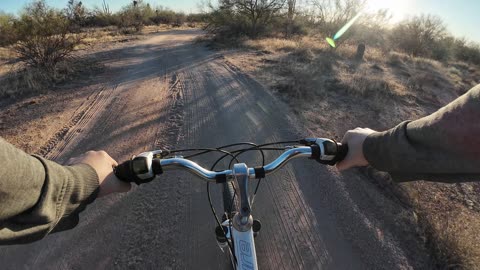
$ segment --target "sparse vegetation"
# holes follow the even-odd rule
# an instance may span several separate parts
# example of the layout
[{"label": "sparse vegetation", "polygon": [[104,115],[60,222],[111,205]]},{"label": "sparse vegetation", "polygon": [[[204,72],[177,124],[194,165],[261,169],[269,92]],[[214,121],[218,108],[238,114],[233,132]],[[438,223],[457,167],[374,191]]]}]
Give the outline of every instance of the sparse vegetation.
[{"label": "sparse vegetation", "polygon": [[[389,128],[406,119],[416,119],[431,113],[479,83],[480,71],[479,63],[480,51],[478,45],[455,37],[448,33],[444,24],[440,18],[428,15],[412,17],[392,27],[388,26],[390,15],[384,10],[359,20],[346,35],[339,40],[336,49],[330,48],[324,40],[326,36],[331,36],[362,7],[362,1],[316,1],[315,10],[303,11],[297,8],[292,20],[307,29],[304,34],[288,35],[284,22],[290,17],[288,5],[277,11],[276,16],[285,20],[277,19],[270,21],[257,36],[249,35],[247,19],[238,13],[234,13],[235,22],[223,22],[228,18],[232,18],[234,9],[222,8],[213,9],[210,20],[214,27],[208,28],[213,36],[213,41],[246,49],[239,59],[231,56],[229,60],[252,72],[294,108],[298,115],[310,129],[329,136],[341,135],[347,130],[361,125],[381,130]],[[447,269],[480,269],[480,240],[476,232],[480,221],[477,202],[479,196],[472,193],[469,198],[454,185],[418,182],[405,184],[398,188],[391,188],[392,196],[398,196],[396,192],[399,188],[404,191],[418,219],[420,232],[434,259],[434,268]],[[358,44],[367,44],[363,59],[355,59]],[[479,186],[475,184],[462,184],[465,188],[478,191]]]},{"label": "sparse vegetation", "polygon": [[[0,96],[15,96],[31,92],[37,92],[73,78],[78,72],[84,70],[83,59],[71,60],[76,50],[85,48],[97,42],[127,41],[131,39],[127,35],[152,32],[149,26],[157,25],[157,29],[161,28],[161,24],[176,27],[182,26],[185,22],[194,27],[205,20],[205,16],[200,14],[191,14],[187,15],[169,10],[162,7],[152,8],[149,3],[139,0],[125,6],[117,12],[112,12],[106,0],[101,1],[101,7],[90,10],[78,0],[69,0],[65,8],[61,10],[48,6],[45,0],[33,0],[16,16],[0,12],[0,57],[1,65],[0,74],[1,85]],[[146,30],[142,31],[146,25]]]},{"label": "sparse vegetation", "polygon": [[[314,0],[307,10],[297,7],[296,1],[273,1],[219,1],[218,6],[210,6],[207,29],[214,37],[214,41],[232,44],[238,44],[237,40],[245,38],[286,37],[298,39],[299,36],[333,36],[337,30],[364,8],[366,1],[362,0]],[[430,15],[413,16],[390,27],[391,15],[388,10],[380,10],[374,13],[365,13],[357,23],[337,41],[340,48],[345,44],[353,44],[364,43],[369,48],[386,52],[394,50],[416,57],[430,58],[444,62],[454,60],[463,61],[479,65],[480,49],[479,45],[455,37],[446,31],[446,27],[441,18]]]},{"label": "sparse vegetation", "polygon": [[15,42],[15,40],[16,40],[14,27],[15,17],[12,15],[1,12],[0,13],[0,46],[6,46],[11,44]]},{"label": "sparse vegetation", "polygon": [[48,72],[54,69],[59,62],[70,56],[74,49],[81,41],[81,37],[77,35],[71,35],[69,29],[70,24],[66,17],[60,12],[52,8],[49,8],[44,1],[37,1],[26,7],[19,20],[15,22],[16,37],[18,41],[14,49],[26,64],[36,68],[43,68]]},{"label": "sparse vegetation", "polygon": [[[260,1],[220,0],[217,5],[211,5],[205,14],[186,14],[161,7],[153,7],[146,1],[133,1],[117,12],[113,12],[105,0],[101,2],[101,7],[90,10],[77,0],[69,0],[65,9],[59,10],[49,7],[45,1],[32,1],[18,17],[0,12],[0,74],[0,97],[22,95],[70,80],[79,72],[95,65],[84,61],[71,61],[70,57],[80,48],[101,41],[106,42],[128,40],[128,35],[142,33],[152,25],[183,26],[186,22],[191,28],[206,23],[205,28],[220,47],[242,47],[256,54],[251,64],[262,71],[264,80],[280,96],[293,103],[301,118],[315,130],[321,124],[322,134],[333,136],[356,126],[368,126],[379,129],[388,128],[405,119],[415,119],[432,112],[478,83],[480,76],[480,45],[452,36],[440,18],[428,15],[412,17],[393,26],[388,24],[391,17],[387,10],[381,10],[373,14],[366,14],[338,41],[336,50],[329,47],[324,40],[326,36],[331,36],[344,24],[359,12],[366,3],[362,0],[315,0],[309,9],[302,9],[295,0],[270,0]],[[480,240],[477,232],[480,222],[479,199],[472,204],[453,186],[430,183],[409,183],[405,188],[422,227],[426,245],[430,247],[439,267],[480,269]],[[364,59],[355,59],[357,44],[366,44]],[[336,112],[327,119],[320,118],[328,111]],[[476,185],[466,186],[479,190]],[[351,117],[352,112],[360,113]]]}]

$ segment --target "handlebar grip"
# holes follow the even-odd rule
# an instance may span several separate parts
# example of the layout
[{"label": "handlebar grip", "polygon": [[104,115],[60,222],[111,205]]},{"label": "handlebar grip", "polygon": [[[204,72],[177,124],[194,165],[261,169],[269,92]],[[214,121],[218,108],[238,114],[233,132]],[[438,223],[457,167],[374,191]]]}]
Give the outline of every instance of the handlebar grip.
[{"label": "handlebar grip", "polygon": [[337,163],[340,162],[345,159],[345,158],[348,153],[349,147],[348,149],[348,144],[345,144],[337,143],[337,153],[335,158],[335,162]]},{"label": "handlebar grip", "polygon": [[115,167],[114,168],[114,173],[116,177],[120,180],[124,182],[130,183],[133,182],[137,183],[137,178],[133,171],[132,166],[132,160],[128,160],[124,162]]}]

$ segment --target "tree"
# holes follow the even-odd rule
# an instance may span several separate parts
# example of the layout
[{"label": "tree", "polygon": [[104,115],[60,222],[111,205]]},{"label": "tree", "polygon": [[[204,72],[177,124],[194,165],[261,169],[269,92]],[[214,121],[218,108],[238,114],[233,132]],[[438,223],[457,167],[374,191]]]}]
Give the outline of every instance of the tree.
[{"label": "tree", "polygon": [[256,37],[260,31],[264,30],[259,27],[265,27],[280,10],[284,7],[286,0],[232,0],[231,3],[238,13],[248,18],[251,28],[251,36]]},{"label": "tree", "polygon": [[271,23],[273,18],[285,7],[286,0],[219,0],[218,7],[214,7],[210,4],[209,6],[211,10],[210,19],[207,29],[217,34],[221,32],[224,34],[233,35],[239,35],[246,34],[254,38],[260,33]]}]

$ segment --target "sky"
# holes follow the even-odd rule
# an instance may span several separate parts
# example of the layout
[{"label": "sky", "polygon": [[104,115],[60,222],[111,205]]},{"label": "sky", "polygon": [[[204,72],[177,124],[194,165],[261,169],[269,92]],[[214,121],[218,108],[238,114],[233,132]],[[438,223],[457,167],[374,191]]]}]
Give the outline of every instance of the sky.
[{"label": "sky", "polygon": [[[399,21],[409,15],[418,15],[423,13],[437,15],[443,19],[446,24],[449,31],[457,37],[463,37],[480,43],[480,0],[367,0],[368,4],[367,10],[373,11],[380,8],[389,8],[393,15],[393,21]],[[161,5],[177,11],[190,12],[195,12],[199,10],[199,6],[200,0],[143,0],[154,6]],[[0,10],[10,13],[16,13],[31,0],[0,0]],[[111,10],[115,11],[132,2],[131,0],[105,0],[109,5]],[[67,0],[46,0],[48,4],[60,8],[66,6]],[[90,8],[97,6],[101,6],[102,0],[83,0],[84,5]],[[309,0],[299,0],[300,4]]]},{"label": "sky", "polygon": [[[199,0],[144,0],[144,2],[149,3],[153,7],[160,5],[177,11],[190,12],[194,12],[198,10],[198,6]],[[31,0],[0,0],[0,10],[11,13],[17,13],[27,3],[31,2]],[[129,0],[104,0],[109,6],[112,11],[117,11],[123,6],[130,4],[133,1]],[[101,8],[103,0],[80,0],[84,5],[90,8],[97,6]],[[66,6],[68,0],[46,0],[47,4],[55,7],[62,8]]]}]

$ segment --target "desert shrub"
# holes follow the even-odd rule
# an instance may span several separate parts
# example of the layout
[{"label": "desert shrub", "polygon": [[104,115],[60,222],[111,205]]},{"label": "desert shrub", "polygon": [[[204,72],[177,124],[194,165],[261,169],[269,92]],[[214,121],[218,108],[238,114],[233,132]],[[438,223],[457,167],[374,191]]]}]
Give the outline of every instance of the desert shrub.
[{"label": "desert shrub", "polygon": [[462,61],[475,64],[480,66],[480,45],[478,44],[472,43],[468,44],[465,40],[457,40],[457,43],[455,44],[454,51],[454,55],[456,59]]},{"label": "desert shrub", "polygon": [[137,8],[139,11],[142,21],[143,24],[145,25],[149,25],[153,23],[151,19],[155,16],[155,12],[151,7],[149,3],[138,2],[140,3],[137,3]]},{"label": "desert shrub", "polygon": [[312,0],[312,10],[316,26],[321,30],[322,34],[329,36],[333,36],[336,32],[360,11],[365,5],[366,1],[358,0]]},{"label": "desert shrub", "polygon": [[132,5],[128,5],[123,8],[119,15],[118,27],[120,28],[123,33],[128,34],[141,31],[142,30],[144,25],[143,18],[140,7]]},{"label": "desert shrub", "polygon": [[250,37],[255,38],[265,33],[271,24],[274,18],[280,13],[284,6],[285,1],[279,0],[270,0],[258,1],[250,0],[246,1],[238,0],[220,0],[218,7],[210,6],[211,10],[208,22],[207,30],[216,35],[224,35],[230,37],[247,35]]},{"label": "desert shrub", "polygon": [[172,24],[175,18],[175,12],[167,9],[157,9],[155,13],[155,16],[151,18],[152,22],[153,22],[158,25],[161,24]]},{"label": "desert shrub", "polygon": [[85,26],[86,22],[87,12],[86,8],[83,5],[81,1],[75,0],[69,0],[65,9],[65,13],[69,21],[70,31],[73,32],[80,32],[81,28]]},{"label": "desert shrub", "polygon": [[103,0],[101,9],[98,7],[94,9],[92,13],[87,14],[86,18],[85,19],[85,25],[90,27],[94,26],[103,27],[109,26],[113,26],[118,24],[119,18],[118,14],[113,14],[110,9],[107,3]]},{"label": "desert shrub", "polygon": [[199,23],[203,23],[207,21],[207,16],[209,15],[198,13],[194,14],[194,13],[187,15],[186,21],[190,27],[196,27],[196,24]]},{"label": "desert shrub", "polygon": [[232,10],[228,8],[224,8],[220,6],[220,8],[213,10],[210,14],[208,18],[208,23],[206,29],[208,32],[217,36],[217,39],[226,39],[248,35],[249,31],[248,23],[245,18],[239,15]]},{"label": "desert shrub", "polygon": [[265,27],[265,31],[263,34],[266,36],[277,36],[281,35],[286,38],[294,38],[300,36],[304,36],[308,34],[311,27],[305,17],[300,15],[290,20],[290,19],[282,14],[281,16],[278,16],[272,19],[271,23]]},{"label": "desert shrub", "polygon": [[414,56],[432,57],[432,50],[440,45],[440,41],[444,39],[447,33],[443,21],[438,17],[430,15],[422,15],[420,16],[416,16],[399,23],[393,30],[391,33],[391,37],[392,43],[396,45],[398,49]]},{"label": "desert shrub", "polygon": [[181,26],[186,22],[187,16],[183,13],[176,13],[174,19],[172,23],[172,26],[176,27],[180,27]]},{"label": "desert shrub", "polygon": [[16,42],[16,35],[14,27],[15,21],[15,17],[12,15],[1,12],[0,13],[0,46],[6,46],[12,44]]},{"label": "desert shrub", "polygon": [[368,47],[372,47],[379,48],[385,51],[389,49],[391,46],[389,38],[389,30],[388,26],[392,16],[387,10],[380,10],[374,13],[368,13],[361,16],[359,20],[351,27],[347,33],[342,36],[342,41],[348,38],[350,42],[363,43]]},{"label": "desert shrub", "polygon": [[47,6],[44,0],[33,2],[27,6],[21,15],[19,20],[14,24],[19,41],[14,47],[14,49],[25,63],[31,66],[49,69],[53,69],[57,63],[70,56],[74,49],[81,41],[80,35],[73,35],[69,34],[69,21],[61,12],[53,8]]},{"label": "desert shrub", "polygon": [[454,52],[456,44],[457,43],[455,38],[451,36],[446,36],[436,41],[431,48],[430,57],[436,60],[443,61],[448,61],[454,58]]}]

